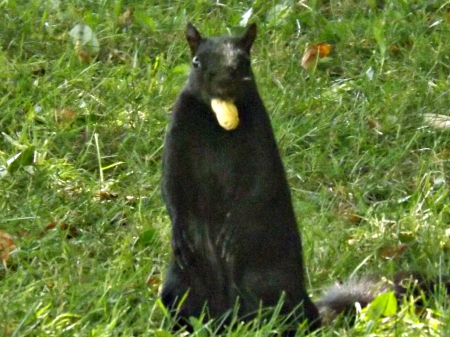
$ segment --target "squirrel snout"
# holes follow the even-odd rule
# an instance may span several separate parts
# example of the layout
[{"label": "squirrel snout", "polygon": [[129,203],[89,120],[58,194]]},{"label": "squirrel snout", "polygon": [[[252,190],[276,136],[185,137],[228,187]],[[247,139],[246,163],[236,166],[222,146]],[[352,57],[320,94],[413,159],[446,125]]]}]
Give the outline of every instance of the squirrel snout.
[{"label": "squirrel snout", "polygon": [[223,85],[223,86],[216,88],[215,92],[220,96],[218,97],[228,98],[232,98],[233,95],[234,97],[234,92],[233,87],[228,86],[228,84]]},{"label": "squirrel snout", "polygon": [[238,92],[239,88],[239,83],[233,78],[226,76],[221,76],[220,78],[216,78],[211,81],[209,86],[211,98],[212,97],[214,98],[229,99],[233,100],[236,96]]}]

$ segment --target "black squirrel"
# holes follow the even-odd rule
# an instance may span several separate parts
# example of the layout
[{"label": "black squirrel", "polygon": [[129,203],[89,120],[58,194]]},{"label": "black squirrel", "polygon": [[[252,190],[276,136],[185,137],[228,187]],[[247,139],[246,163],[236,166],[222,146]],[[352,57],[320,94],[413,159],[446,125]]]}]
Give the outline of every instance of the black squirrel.
[{"label": "black squirrel", "polygon": [[[260,308],[275,308],[282,298],[281,314],[289,314],[287,335],[294,334],[297,326],[306,320],[311,331],[343,312],[351,312],[356,301],[365,307],[377,294],[390,288],[387,284],[378,287],[374,279],[363,278],[330,288],[317,305],[313,304],[306,291],[301,239],[293,209],[289,187],[268,115],[257,89],[250,61],[250,51],[256,36],[256,24],[250,24],[241,36],[202,37],[195,27],[189,23],[186,30],[186,36],[192,56],[191,70],[188,81],[175,103],[166,136],[163,155],[162,195],[172,222],[172,243],[173,254],[161,292],[162,303],[176,316],[176,327],[189,326],[189,317],[222,318],[230,314],[235,308],[240,319],[251,320]],[[232,122],[224,122],[221,113]],[[218,102],[223,105],[220,109],[213,105]]]},{"label": "black squirrel", "polygon": [[[169,266],[162,290],[162,301],[170,309],[177,309],[177,317],[181,325],[186,324],[190,316],[199,317],[206,305],[206,314],[212,318],[222,317],[237,307],[239,318],[252,319],[261,307],[275,307],[283,296],[282,314],[288,314],[297,324],[307,320],[312,328],[319,327],[318,311],[306,292],[301,240],[292,205],[290,191],[269,118],[257,89],[250,63],[250,51],[256,36],[256,24],[250,25],[241,37],[228,36],[203,38],[192,24],[187,24],[186,37],[193,57],[189,80],[175,103],[165,141],[163,159],[162,193],[172,224],[172,236],[173,260]],[[230,131],[220,125],[211,105],[214,99],[222,100],[237,111],[239,123]]]}]

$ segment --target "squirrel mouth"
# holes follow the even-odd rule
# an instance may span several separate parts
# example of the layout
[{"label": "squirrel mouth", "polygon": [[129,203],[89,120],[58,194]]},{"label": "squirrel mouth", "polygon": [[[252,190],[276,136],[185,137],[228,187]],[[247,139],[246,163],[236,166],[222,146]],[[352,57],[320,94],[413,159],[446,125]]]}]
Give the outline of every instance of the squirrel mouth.
[{"label": "squirrel mouth", "polygon": [[223,88],[223,89],[220,88],[215,90],[210,94],[211,98],[215,99],[215,98],[227,101],[234,101],[234,100],[236,96],[235,90],[227,88]]}]

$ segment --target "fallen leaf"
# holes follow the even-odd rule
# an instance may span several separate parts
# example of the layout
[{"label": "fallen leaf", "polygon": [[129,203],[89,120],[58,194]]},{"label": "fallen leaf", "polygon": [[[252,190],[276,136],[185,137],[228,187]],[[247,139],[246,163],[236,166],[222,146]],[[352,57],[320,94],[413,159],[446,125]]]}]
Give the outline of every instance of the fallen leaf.
[{"label": "fallen leaf", "polygon": [[109,200],[116,199],[118,196],[118,194],[105,190],[100,190],[97,194],[100,200]]},{"label": "fallen leaf", "polygon": [[147,278],[146,284],[149,286],[154,287],[156,288],[160,286],[162,282],[160,277],[152,276],[151,276]]},{"label": "fallen leaf", "polygon": [[308,46],[304,53],[301,61],[301,65],[304,69],[309,70],[316,66],[317,63],[319,59],[328,56],[331,52],[333,48],[334,47],[330,44],[324,43],[319,43]]},{"label": "fallen leaf", "polygon": [[118,63],[128,63],[132,61],[132,57],[127,53],[123,51],[117,49],[113,49],[109,51],[105,58],[105,59],[107,62]]},{"label": "fallen leaf", "polygon": [[450,157],[450,149],[448,148],[446,148],[442,150],[441,155],[444,159],[449,159]]},{"label": "fallen leaf", "polygon": [[391,45],[389,49],[391,54],[395,56],[397,56],[400,52],[400,48],[396,45]]},{"label": "fallen leaf", "polygon": [[55,114],[56,116],[56,120],[59,124],[63,124],[69,122],[74,119],[75,116],[76,118],[76,112],[73,110],[68,108],[64,108],[62,109],[56,110]]},{"label": "fallen leaf", "polygon": [[90,62],[92,58],[90,53],[84,49],[81,43],[81,40],[77,40],[76,44],[75,45],[75,52],[79,60],[84,63],[88,63]]},{"label": "fallen leaf", "polygon": [[74,226],[73,225],[69,225],[63,222],[58,225],[58,222],[52,222],[46,226],[43,232],[41,232],[40,236],[42,236],[47,232],[51,230],[57,229],[68,232],[67,233],[66,238],[71,239],[79,236],[80,235],[80,231]]},{"label": "fallen leaf", "polygon": [[134,10],[130,8],[131,9],[127,9],[118,19],[118,26],[121,28],[126,28],[132,24],[133,20],[133,18]]},{"label": "fallen leaf", "polygon": [[380,121],[375,118],[369,116],[367,119],[367,124],[369,129],[378,129],[382,126],[381,125]]},{"label": "fallen leaf", "polygon": [[372,117],[368,117],[367,120],[367,126],[369,130],[373,130],[377,135],[383,135],[383,132],[380,131],[381,126],[381,122],[377,119]]},{"label": "fallen leaf", "polygon": [[358,211],[355,206],[351,203],[347,201],[339,201],[337,211],[340,216],[345,219],[351,223],[356,225],[360,223],[362,220],[362,216],[358,214]]},{"label": "fallen leaf", "polygon": [[436,129],[446,130],[450,129],[450,116],[444,115],[443,114],[425,113],[423,116],[425,124],[428,126],[434,127]]},{"label": "fallen leaf", "polygon": [[45,227],[45,231],[48,231],[56,228],[57,226],[57,222],[51,222],[50,224]]},{"label": "fallen leaf", "polygon": [[392,259],[396,260],[400,259],[405,252],[409,247],[409,245],[407,244],[400,244],[396,246],[385,246],[378,249],[378,256],[385,259]]},{"label": "fallen leaf", "polygon": [[7,263],[9,256],[10,252],[17,248],[17,247],[12,238],[12,236],[7,233],[3,231],[0,231],[0,257],[5,268],[7,268]]},{"label": "fallen leaf", "polygon": [[92,29],[84,23],[78,23],[69,33],[75,45],[75,52],[81,62],[89,62],[99,53],[100,47],[98,40]]}]

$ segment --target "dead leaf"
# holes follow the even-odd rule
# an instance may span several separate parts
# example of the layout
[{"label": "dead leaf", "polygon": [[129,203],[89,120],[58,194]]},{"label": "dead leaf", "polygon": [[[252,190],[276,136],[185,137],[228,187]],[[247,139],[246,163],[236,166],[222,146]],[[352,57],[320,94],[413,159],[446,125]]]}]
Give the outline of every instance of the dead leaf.
[{"label": "dead leaf", "polygon": [[301,65],[304,69],[309,70],[316,66],[319,59],[328,56],[331,52],[333,48],[334,47],[330,44],[324,43],[317,43],[307,47],[301,61]]},{"label": "dead leaf", "polygon": [[378,249],[378,256],[385,259],[389,259],[398,260],[402,257],[405,252],[409,247],[409,245],[407,244],[400,244],[396,246],[385,246]]},{"label": "dead leaf", "polygon": [[75,46],[75,52],[79,60],[84,63],[88,63],[90,62],[92,58],[90,53],[84,49],[81,43],[81,40],[77,40]]},{"label": "dead leaf", "polygon": [[391,54],[394,56],[397,56],[400,52],[400,48],[396,45],[391,45],[389,49]]},{"label": "dead leaf", "polygon": [[45,231],[49,231],[56,228],[57,226],[57,222],[52,222],[45,227]]},{"label": "dead leaf", "polygon": [[121,51],[117,49],[114,49],[110,50],[104,59],[108,62],[117,63],[128,63],[132,61],[132,57],[127,53],[123,51]]},{"label": "dead leaf", "polygon": [[160,286],[162,282],[160,277],[154,276],[149,276],[147,279],[146,283],[148,286],[156,288]]},{"label": "dead leaf", "polygon": [[347,201],[339,201],[337,211],[340,216],[345,219],[351,223],[355,225],[359,224],[362,220],[362,216],[358,214],[358,211],[355,206],[351,203]]},{"label": "dead leaf", "polygon": [[78,23],[69,33],[75,45],[75,52],[81,62],[89,62],[95,58],[98,54],[100,50],[100,46],[97,38],[95,34],[91,28],[87,25],[83,23]]},{"label": "dead leaf", "polygon": [[369,116],[367,119],[367,124],[369,129],[376,129],[378,130],[381,126],[381,122],[377,119]]},{"label": "dead leaf", "polygon": [[66,238],[71,239],[77,237],[81,234],[79,230],[74,226],[73,225],[69,225],[63,222],[58,225],[58,222],[52,222],[46,226],[43,232],[41,232],[40,236],[42,236],[47,232],[51,230],[57,229],[68,232],[67,233]]},{"label": "dead leaf", "polygon": [[447,159],[449,159],[450,157],[450,149],[448,148],[446,148],[442,150],[441,154],[442,158]]},{"label": "dead leaf", "polygon": [[109,200],[116,199],[118,196],[118,194],[105,190],[100,190],[97,194],[98,198],[101,200]]},{"label": "dead leaf", "polygon": [[118,19],[118,26],[121,28],[126,28],[132,24],[134,17],[133,19],[134,10],[130,8],[131,9],[127,9]]},{"label": "dead leaf", "polygon": [[450,128],[450,116],[445,115],[441,114],[428,113],[424,113],[423,116],[425,124],[428,126],[434,127],[436,129],[445,130],[449,130]]},{"label": "dead leaf", "polygon": [[12,236],[7,233],[3,231],[0,231],[0,257],[5,268],[7,268],[7,263],[9,256],[10,252],[17,248],[17,247],[12,238]]},{"label": "dead leaf", "polygon": [[369,130],[373,130],[377,135],[383,135],[383,134],[380,130],[381,126],[381,122],[377,119],[373,117],[369,116],[367,119],[367,126]]},{"label": "dead leaf", "polygon": [[57,110],[56,110],[55,114],[56,116],[56,120],[59,124],[63,124],[69,122],[74,119],[75,116],[76,118],[76,112],[73,110],[69,108],[65,108]]},{"label": "dead leaf", "polygon": [[79,230],[74,226],[72,225],[68,225],[65,223],[61,223],[59,229],[60,227],[60,230],[68,232],[67,233],[66,239],[71,239],[79,236],[80,234]]}]

